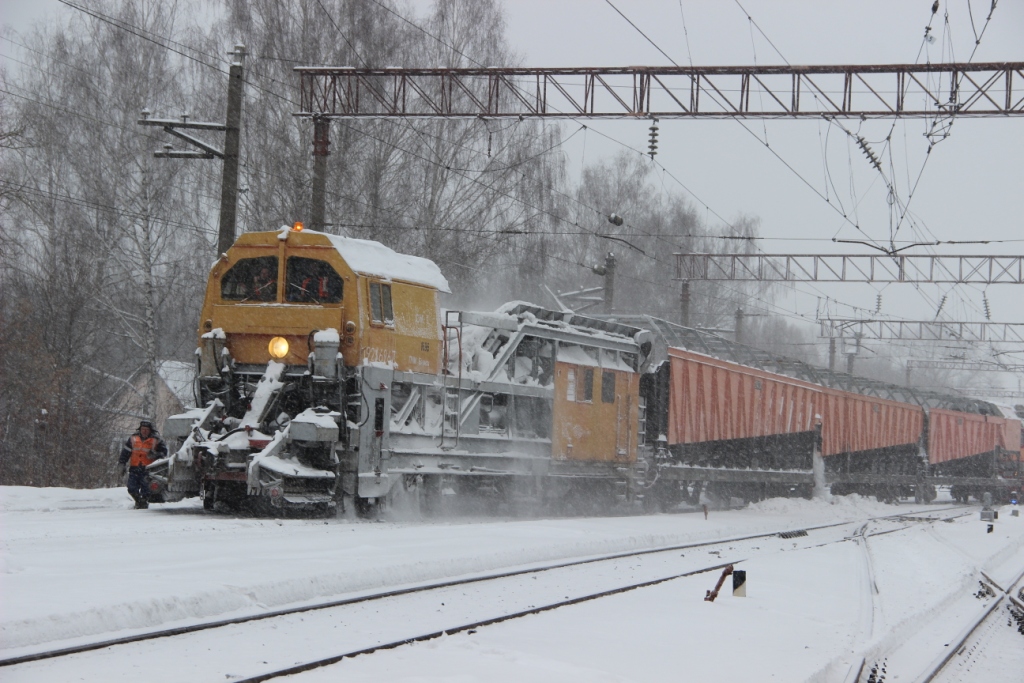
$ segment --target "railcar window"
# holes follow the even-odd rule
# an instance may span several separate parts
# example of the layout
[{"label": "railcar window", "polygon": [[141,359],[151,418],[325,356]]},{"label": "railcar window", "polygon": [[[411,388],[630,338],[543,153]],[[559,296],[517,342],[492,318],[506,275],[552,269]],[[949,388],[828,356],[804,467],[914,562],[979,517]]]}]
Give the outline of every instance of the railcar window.
[{"label": "railcar window", "polygon": [[394,320],[391,291],[391,284],[375,283],[370,283],[371,318],[374,322],[392,324]]},{"label": "railcar window", "polygon": [[591,368],[585,368],[583,371],[583,389],[581,401],[586,402],[591,402],[593,398],[594,370]]},{"label": "railcar window", "polygon": [[381,293],[383,308],[384,322],[389,323],[393,323],[394,319],[392,300],[392,292],[391,285],[385,284],[381,284]]},{"label": "railcar window", "polygon": [[244,301],[248,300],[263,301],[274,301],[277,297],[278,258],[274,256],[240,259],[221,277],[221,296],[223,300]]},{"label": "railcar window", "polygon": [[508,396],[503,394],[483,394],[480,399],[479,418],[479,427],[481,431],[498,432],[507,432],[508,416]]},{"label": "railcar window", "polygon": [[322,260],[300,257],[289,257],[287,261],[287,283],[286,300],[290,302],[340,303],[343,299],[343,280],[330,264]]},{"label": "railcar window", "polygon": [[603,371],[601,381],[601,399],[603,403],[615,403],[615,372]]}]

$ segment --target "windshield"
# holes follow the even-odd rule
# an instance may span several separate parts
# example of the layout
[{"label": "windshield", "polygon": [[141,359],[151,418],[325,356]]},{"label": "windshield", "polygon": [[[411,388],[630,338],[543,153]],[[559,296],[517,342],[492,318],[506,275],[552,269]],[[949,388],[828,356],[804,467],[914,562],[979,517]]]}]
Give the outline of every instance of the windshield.
[{"label": "windshield", "polygon": [[274,301],[277,297],[277,286],[278,258],[274,256],[240,259],[225,274],[221,281],[221,297],[226,300],[242,301],[246,300],[265,301]]},{"label": "windshield", "polygon": [[300,257],[289,257],[287,261],[287,285],[286,300],[290,302],[341,303],[343,297],[343,281],[341,277],[329,263],[320,260]]}]

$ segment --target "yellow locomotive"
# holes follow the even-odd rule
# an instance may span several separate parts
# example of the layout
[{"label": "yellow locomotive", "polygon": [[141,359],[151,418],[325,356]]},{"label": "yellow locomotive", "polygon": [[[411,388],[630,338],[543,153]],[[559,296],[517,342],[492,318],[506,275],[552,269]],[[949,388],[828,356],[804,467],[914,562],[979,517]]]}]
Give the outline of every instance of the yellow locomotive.
[{"label": "yellow locomotive", "polygon": [[644,429],[639,395],[639,374],[649,351],[648,333],[633,327],[519,303],[508,304],[492,313],[441,310],[438,297],[450,287],[433,261],[397,253],[379,243],[304,230],[298,225],[277,231],[245,233],[211,269],[197,336],[199,408],[169,419],[164,432],[179,443],[176,453],[152,472],[165,501],[200,494],[209,509],[217,504],[285,507],[329,513],[346,498],[365,511],[402,489],[419,488],[423,505],[435,505],[443,491],[474,489],[560,499],[575,491],[615,493],[631,479]]}]

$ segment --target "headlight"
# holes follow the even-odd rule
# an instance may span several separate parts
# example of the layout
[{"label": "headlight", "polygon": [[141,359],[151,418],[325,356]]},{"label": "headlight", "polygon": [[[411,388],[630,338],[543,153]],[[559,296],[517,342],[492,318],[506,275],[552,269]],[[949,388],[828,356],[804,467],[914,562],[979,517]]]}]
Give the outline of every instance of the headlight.
[{"label": "headlight", "polygon": [[269,344],[269,352],[272,357],[276,359],[282,359],[289,353],[289,343],[284,337],[273,337]]}]

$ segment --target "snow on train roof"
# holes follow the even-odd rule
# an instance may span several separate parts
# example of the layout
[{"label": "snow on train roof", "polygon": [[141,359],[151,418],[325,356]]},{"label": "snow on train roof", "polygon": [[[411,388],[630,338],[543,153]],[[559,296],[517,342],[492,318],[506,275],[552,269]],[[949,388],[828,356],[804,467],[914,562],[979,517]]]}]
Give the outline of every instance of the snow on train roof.
[{"label": "snow on train roof", "polygon": [[448,282],[434,262],[425,258],[399,253],[376,241],[351,238],[306,230],[306,234],[319,234],[327,237],[353,271],[360,274],[389,279],[401,280],[431,287],[446,293],[451,293]]}]

